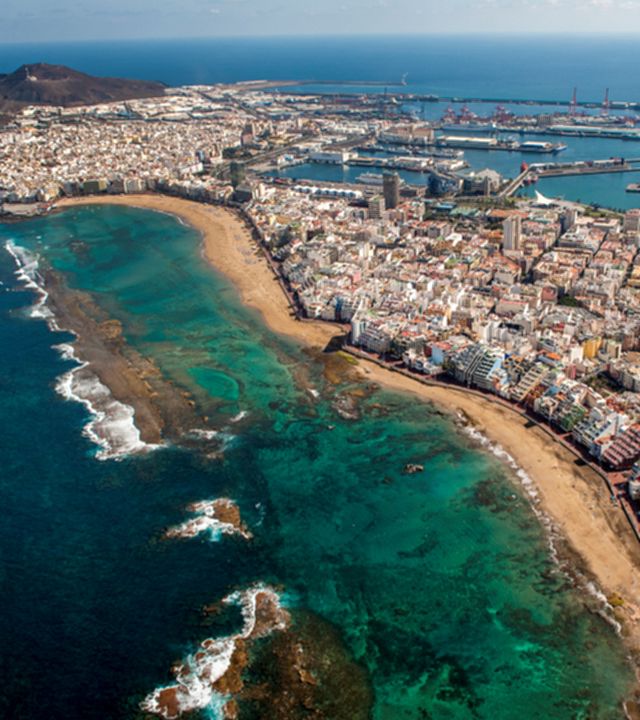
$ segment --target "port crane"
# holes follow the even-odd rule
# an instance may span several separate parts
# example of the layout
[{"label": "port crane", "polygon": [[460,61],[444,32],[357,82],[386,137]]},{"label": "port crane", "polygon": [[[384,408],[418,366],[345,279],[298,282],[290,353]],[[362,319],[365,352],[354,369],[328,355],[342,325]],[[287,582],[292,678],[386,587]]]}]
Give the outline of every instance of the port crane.
[{"label": "port crane", "polygon": [[577,113],[577,89],[578,88],[574,87],[571,102],[569,108],[569,113],[573,118]]}]

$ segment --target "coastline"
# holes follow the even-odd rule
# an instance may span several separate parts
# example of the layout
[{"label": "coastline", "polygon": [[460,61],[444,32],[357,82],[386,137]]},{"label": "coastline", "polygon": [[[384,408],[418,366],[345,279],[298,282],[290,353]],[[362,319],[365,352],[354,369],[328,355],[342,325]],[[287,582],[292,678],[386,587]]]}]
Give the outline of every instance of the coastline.
[{"label": "coastline", "polygon": [[104,204],[133,206],[168,213],[178,217],[202,234],[204,256],[214,268],[230,279],[239,291],[244,304],[260,312],[265,322],[271,330],[298,340],[312,347],[323,348],[337,335],[343,335],[344,331],[340,326],[327,323],[297,321],[290,309],[278,280],[265,262],[260,251],[253,242],[249,228],[232,212],[225,208],[167,196],[148,194],[144,195],[110,196],[94,196],[64,199],[55,203],[57,208]]},{"label": "coastline", "polygon": [[[124,407],[130,407],[142,445],[152,448],[160,446],[166,437],[176,433],[178,422],[185,423],[193,411],[186,398],[175,389],[163,382],[160,373],[152,363],[128,346],[122,336],[120,324],[110,318],[96,305],[88,294],[69,289],[57,273],[47,269],[44,275],[48,306],[52,311],[56,326],[75,337],[68,344],[68,356],[80,364],[68,374],[69,391],[65,393],[83,403],[84,393],[72,391],[75,384],[90,385],[94,376],[108,390],[107,403],[113,398]],[[92,413],[109,414],[109,408],[92,402]],[[106,442],[112,446],[113,457],[118,457],[116,444]],[[107,434],[104,429],[97,434],[98,441]]]},{"label": "coastline", "polygon": [[73,336],[52,346],[65,360],[74,362],[74,366],[56,379],[55,389],[62,397],[84,405],[90,416],[82,431],[98,448],[95,455],[99,459],[121,459],[131,454],[144,454],[171,443],[209,445],[218,450],[218,441],[192,436],[193,431],[209,430],[209,417],[201,415],[192,395],[164,377],[154,362],[134,349],[124,338],[120,322],[112,318],[97,304],[89,293],[70,288],[61,274],[49,267],[40,268],[37,257],[21,247],[9,243],[6,248],[16,262],[18,278],[39,296],[30,310],[31,317],[45,319],[51,331]]},{"label": "coastline", "polygon": [[[485,399],[467,394],[464,389],[428,386],[364,359],[358,359],[359,366],[365,378],[392,390],[411,394],[439,406],[453,415],[464,414],[474,428],[509,455],[531,481],[535,495],[531,500],[582,560],[588,575],[592,576],[608,598],[622,598],[623,604],[616,603],[615,616],[623,626],[623,637],[633,654],[640,653],[640,590],[636,576],[640,563],[640,547],[631,533],[622,509],[612,505],[603,487],[602,478],[589,468],[579,463],[574,455],[544,432],[514,411]],[[154,195],[131,195],[76,198],[58,202],[55,207],[103,204],[132,206],[174,214],[202,233],[204,256],[212,266],[230,279],[237,288],[244,304],[259,311],[270,329],[314,348],[324,348],[335,336],[344,334],[342,327],[328,323],[296,320],[278,280],[252,239],[250,231],[244,222],[227,209],[176,198]]]}]

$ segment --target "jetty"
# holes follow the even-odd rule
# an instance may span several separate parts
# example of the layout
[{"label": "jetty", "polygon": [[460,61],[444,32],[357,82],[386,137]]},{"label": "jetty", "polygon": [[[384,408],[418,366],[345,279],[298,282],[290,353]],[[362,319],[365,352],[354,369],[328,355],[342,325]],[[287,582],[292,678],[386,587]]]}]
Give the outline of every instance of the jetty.
[{"label": "jetty", "polygon": [[[622,173],[640,171],[640,158],[623,159],[618,157],[604,160],[586,161],[578,161],[570,163],[535,163],[524,169],[517,177],[512,180],[498,193],[497,197],[502,198],[512,197],[528,179],[551,177],[564,177],[586,175]],[[638,190],[628,188],[635,187],[631,185],[627,187],[627,192],[640,192],[640,185]]]}]

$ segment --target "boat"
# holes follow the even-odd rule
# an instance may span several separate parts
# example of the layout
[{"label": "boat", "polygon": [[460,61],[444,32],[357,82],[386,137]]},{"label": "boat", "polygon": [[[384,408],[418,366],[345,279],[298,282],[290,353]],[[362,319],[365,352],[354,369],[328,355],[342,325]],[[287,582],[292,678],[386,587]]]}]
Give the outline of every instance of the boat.
[{"label": "boat", "polygon": [[[379,173],[363,173],[356,178],[356,182],[362,184],[375,185],[381,187],[383,186],[383,174]],[[400,177],[400,185],[404,185],[404,180]]]},{"label": "boat", "polygon": [[356,178],[356,182],[364,184],[383,186],[383,175],[375,173],[363,173]]},{"label": "boat", "polygon": [[456,132],[468,132],[491,133],[497,132],[499,127],[494,123],[484,123],[472,122],[466,123],[452,122],[443,124],[440,129],[449,132],[453,131]]},{"label": "boat", "polygon": [[460,159],[464,157],[464,150],[460,150],[441,148],[443,149],[434,149],[433,151],[421,153],[421,151],[415,154],[420,155],[428,156],[439,159]]},{"label": "boat", "polygon": [[540,141],[525,141],[520,144],[518,148],[519,152],[536,153],[551,153],[556,154],[567,149],[566,145],[559,143],[555,143]]},{"label": "boat", "polygon": [[626,192],[633,193],[640,193],[640,183],[631,183],[626,186]]}]

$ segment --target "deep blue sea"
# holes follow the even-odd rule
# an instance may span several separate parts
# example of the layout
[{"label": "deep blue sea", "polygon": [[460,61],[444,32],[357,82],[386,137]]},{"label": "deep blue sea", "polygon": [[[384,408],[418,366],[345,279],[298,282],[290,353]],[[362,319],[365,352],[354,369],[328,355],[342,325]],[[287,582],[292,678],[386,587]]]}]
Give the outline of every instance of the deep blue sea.
[{"label": "deep blue sea", "polygon": [[[240,38],[72,43],[5,44],[0,47],[0,72],[9,72],[25,62],[61,63],[92,74],[159,80],[169,85],[226,82],[254,79],[281,79],[355,81],[350,87],[322,85],[304,87],[315,91],[384,92],[386,87],[358,85],[357,81],[388,82],[388,90],[454,96],[569,101],[576,86],[579,100],[601,102],[608,87],[612,100],[640,101],[640,77],[632,70],[640,64],[640,47],[635,36],[546,36],[524,35],[475,37],[465,36]],[[621,176],[569,178],[540,182],[539,191],[614,208],[629,208],[638,205],[637,196],[625,193],[626,184],[640,180],[640,172]],[[640,143],[568,137],[566,159],[599,159],[614,156],[639,156]],[[491,167],[506,176],[515,176],[522,161],[532,161],[531,154],[467,152],[468,161],[473,169]],[[298,168],[287,174],[298,177],[341,179],[341,172]],[[426,104],[426,118],[440,118],[447,107],[444,103]],[[494,104],[471,106],[479,115],[492,113]],[[406,73],[408,87],[395,86]],[[424,111],[421,105],[413,108],[419,116]],[[512,106],[513,111],[524,112],[523,106]],[[556,141],[558,137],[538,138]]]},{"label": "deep blue sea", "polygon": [[160,80],[170,85],[224,82],[255,79],[341,80],[399,82],[403,74],[407,73],[408,91],[481,97],[569,100],[574,86],[581,100],[601,101],[607,86],[614,100],[640,100],[640,80],[634,70],[640,62],[640,50],[636,36],[490,36],[486,37],[456,36],[253,38],[234,38],[46,44],[4,44],[0,49],[0,72],[9,72],[25,62],[63,63],[92,74]]},{"label": "deep blue sea", "polygon": [[[635,36],[545,36],[523,35],[476,37],[465,36],[242,38],[74,43],[5,44],[0,47],[0,72],[9,72],[25,62],[61,63],[92,74],[159,80],[169,85],[224,82],[254,79],[281,79],[355,81],[352,86],[311,85],[304,88],[321,92],[385,92],[385,87],[358,85],[357,81],[387,82],[389,91],[427,93],[447,96],[569,101],[575,86],[580,100],[600,103],[609,87],[611,100],[640,101],[640,78],[633,70],[640,65],[640,47]],[[640,173],[600,177],[576,177],[541,181],[538,188],[541,192],[624,210],[638,205],[637,195],[625,193],[626,184],[640,180]],[[565,138],[569,150],[560,158],[592,160],[617,156],[639,156],[640,143],[579,138]],[[492,168],[507,176],[515,176],[522,161],[535,161],[538,156],[470,151],[466,157],[473,169]],[[298,177],[341,179],[341,172],[297,168],[287,174]],[[448,106],[441,102],[424,107],[426,118],[440,118]],[[474,105],[470,108],[479,114],[491,114],[494,104]],[[407,88],[396,85],[406,73]],[[535,138],[559,141],[556,136],[539,136]],[[507,106],[517,112],[524,112],[524,106]],[[420,116],[424,110],[419,104],[413,110]]]}]

